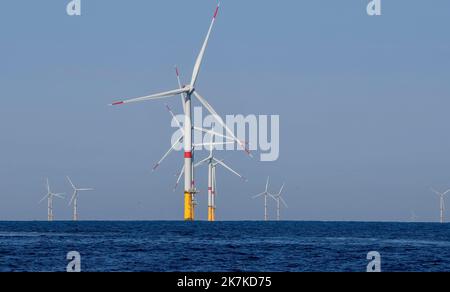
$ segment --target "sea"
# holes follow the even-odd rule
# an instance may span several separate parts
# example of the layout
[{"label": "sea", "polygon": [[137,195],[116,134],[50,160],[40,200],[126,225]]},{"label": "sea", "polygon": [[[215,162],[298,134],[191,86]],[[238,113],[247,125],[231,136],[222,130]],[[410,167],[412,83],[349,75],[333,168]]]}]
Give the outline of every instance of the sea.
[{"label": "sea", "polygon": [[414,223],[313,222],[168,222],[145,221],[141,222],[0,222],[0,272],[65,272],[75,259],[67,254],[73,251],[79,255],[78,267],[85,272],[307,272],[365,272],[374,258],[367,256],[371,252],[378,254],[380,271],[393,272],[441,272],[450,271],[450,224]]}]

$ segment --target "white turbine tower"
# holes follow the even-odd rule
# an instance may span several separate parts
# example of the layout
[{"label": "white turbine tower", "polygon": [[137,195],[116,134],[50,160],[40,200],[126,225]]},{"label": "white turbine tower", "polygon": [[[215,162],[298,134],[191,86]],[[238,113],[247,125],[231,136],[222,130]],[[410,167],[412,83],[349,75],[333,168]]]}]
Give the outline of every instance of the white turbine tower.
[{"label": "white turbine tower", "polygon": [[265,191],[253,197],[253,199],[255,199],[259,197],[264,196],[264,220],[267,221],[268,221],[267,203],[267,198],[270,197],[274,198],[275,199],[272,195],[268,192],[269,184],[270,177],[267,178],[267,179]]},{"label": "white turbine tower", "polygon": [[209,156],[197,163],[194,167],[198,167],[206,163],[208,164],[208,221],[215,221],[216,219],[215,210],[216,212],[216,207],[215,200],[217,183],[216,180],[216,167],[221,166],[230,172],[244,180],[246,180],[245,178],[226,164],[221,160],[216,159],[213,153],[215,146],[220,145],[231,143],[235,144],[233,142],[215,143],[215,137],[213,133],[211,136],[211,143],[207,144],[210,148],[210,152]]},{"label": "white turbine tower", "polygon": [[192,124],[191,120],[192,112],[192,95],[212,114],[219,124],[224,127],[228,134],[244,149],[248,152],[243,143],[239,141],[232,131],[228,128],[223,120],[206,100],[197,92],[195,88],[208,43],[219,11],[219,4],[214,13],[212,21],[201,49],[195,63],[190,83],[177,89],[147,96],[114,102],[112,105],[119,105],[144,101],[161,99],[179,95],[185,96],[184,105],[185,118],[184,129],[184,159],[185,163],[184,168],[185,179],[184,182],[185,186],[184,191],[184,219],[187,221],[194,221],[193,198],[196,191],[192,189],[193,173],[193,165]]},{"label": "white turbine tower", "polygon": [[53,197],[64,199],[63,195],[65,194],[61,193],[55,193],[51,192],[48,177],[46,180],[46,184],[47,194],[38,202],[41,203],[46,199],[47,199],[48,205],[48,221],[52,221],[54,220],[53,209]]},{"label": "white turbine tower", "polygon": [[281,194],[285,186],[284,184],[283,184],[278,194],[271,195],[277,203],[277,221],[280,221],[280,212],[281,204],[282,204],[287,208],[289,207],[283,198]]},{"label": "white turbine tower", "polygon": [[442,193],[437,191],[436,190],[432,188],[431,190],[435,193],[440,197],[440,223],[444,223],[444,219],[445,203],[445,195],[447,195],[450,191],[450,189]]},{"label": "white turbine tower", "polygon": [[69,207],[73,202],[73,221],[77,221],[78,219],[78,194],[79,192],[90,191],[94,191],[94,189],[92,188],[77,188],[73,183],[71,179],[67,176],[67,180],[68,180],[70,184],[73,189],[73,194],[71,199],[69,203]]}]

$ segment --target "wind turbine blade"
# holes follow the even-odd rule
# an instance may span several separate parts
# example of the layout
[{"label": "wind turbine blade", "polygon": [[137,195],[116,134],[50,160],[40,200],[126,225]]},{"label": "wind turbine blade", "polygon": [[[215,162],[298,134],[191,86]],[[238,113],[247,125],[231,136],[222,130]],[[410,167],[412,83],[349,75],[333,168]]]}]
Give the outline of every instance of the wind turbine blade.
[{"label": "wind turbine blade", "polygon": [[281,196],[281,194],[285,186],[285,184],[283,184],[278,194],[278,196]]},{"label": "wind turbine blade", "polygon": [[[180,74],[179,70],[177,66],[175,66],[175,69],[178,85],[181,90],[183,87],[180,78]],[[186,93],[182,93],[181,95],[180,93],[182,107],[183,109],[183,113],[185,113],[185,107]]]},{"label": "wind turbine blade", "polygon": [[70,200],[69,205],[70,206],[71,206],[74,200],[77,195],[77,193],[75,190]]},{"label": "wind turbine blade", "polygon": [[268,191],[270,177],[268,177],[267,180],[266,185],[266,189],[265,189],[267,193]]},{"label": "wind turbine blade", "polygon": [[173,191],[175,191],[177,189],[181,179],[184,173],[185,169],[184,166],[185,168],[184,163],[181,170],[182,171],[180,171],[177,179],[176,184]]},{"label": "wind turbine blade", "polygon": [[184,93],[189,92],[190,88],[181,88],[183,89],[178,89],[170,91],[160,93],[142,97],[130,99],[122,101],[118,101],[111,104],[109,104],[113,106],[117,105],[120,105],[137,102],[160,99],[178,95],[182,93]]},{"label": "wind turbine blade", "polygon": [[202,146],[207,146],[209,147],[214,146],[218,146],[230,144],[235,144],[235,142],[216,142],[212,143],[206,143],[196,144],[192,144],[197,148],[198,148]]},{"label": "wind turbine blade", "polygon": [[252,197],[254,199],[255,199],[262,196],[266,194],[266,192],[262,192],[264,193],[261,193]]},{"label": "wind turbine blade", "polygon": [[202,165],[206,162],[212,158],[210,157],[208,157],[200,161],[194,165],[194,168],[196,168]]},{"label": "wind turbine blade", "polygon": [[169,106],[169,105],[166,104],[166,107],[169,112],[175,121],[178,127],[181,131],[183,134],[184,136],[184,130],[179,121],[176,117],[175,115]]},{"label": "wind turbine blade", "polygon": [[217,161],[215,162],[219,164],[234,174],[242,179],[246,180],[245,179],[245,178],[237,172],[223,162],[216,159],[213,160]]},{"label": "wind turbine blade", "polygon": [[215,21],[219,11],[220,3],[219,3],[215,11],[212,21],[205,39],[202,47],[195,63],[192,76],[191,83],[190,82],[191,88],[194,88],[200,71],[204,56],[206,49],[207,48],[211,33],[214,26]]},{"label": "wind turbine blade", "polygon": [[244,149],[247,153],[247,154],[251,156],[250,151],[246,148],[245,144],[238,139],[234,134],[233,131],[228,128],[226,124],[223,120],[208,102],[199,94],[195,91],[193,93],[195,96],[206,109],[213,115],[216,120],[226,131],[233,139],[235,141],[240,145],[240,147]]},{"label": "wind turbine blade", "polygon": [[171,147],[163,156],[155,165],[153,168],[153,171],[157,171],[156,170],[165,159],[174,151],[177,144],[181,143],[182,139],[183,141],[184,136],[181,136]]},{"label": "wind turbine blade", "polygon": [[41,204],[44,200],[48,198],[49,195],[45,195],[38,203],[39,204]]},{"label": "wind turbine blade", "polygon": [[76,188],[69,176],[66,176],[66,177],[73,189],[77,189]]},{"label": "wind turbine blade", "polygon": [[51,193],[50,189],[49,180],[48,177],[46,180],[47,194],[50,194]]},{"label": "wind turbine blade", "polygon": [[287,208],[288,208],[288,206],[284,199],[280,196],[279,198],[283,205]]},{"label": "wind turbine blade", "polygon": [[82,189],[77,189],[77,191],[93,191],[96,189],[90,188],[80,188]]},{"label": "wind turbine blade", "polygon": [[63,197],[64,193],[57,193],[55,194],[51,194],[54,196],[61,199],[65,199],[64,195]]},{"label": "wind turbine blade", "polygon": [[441,195],[445,195],[449,193],[450,191],[450,189],[446,191]]},{"label": "wind turbine blade", "polygon": [[277,197],[272,194],[268,193],[266,194],[274,200],[277,201]]},{"label": "wind turbine blade", "polygon": [[441,194],[441,193],[437,191],[433,188],[431,188],[431,191],[435,193],[440,196]]}]

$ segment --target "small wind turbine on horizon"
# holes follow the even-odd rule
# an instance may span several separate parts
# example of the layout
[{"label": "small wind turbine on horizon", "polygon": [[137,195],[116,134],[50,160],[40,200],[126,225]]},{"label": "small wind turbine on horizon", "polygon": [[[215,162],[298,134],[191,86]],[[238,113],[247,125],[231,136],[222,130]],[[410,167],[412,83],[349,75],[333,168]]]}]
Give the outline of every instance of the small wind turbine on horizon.
[{"label": "small wind turbine on horizon", "polygon": [[70,201],[69,204],[69,206],[73,204],[73,221],[77,221],[78,219],[78,192],[90,191],[94,191],[94,189],[92,188],[77,188],[73,183],[69,176],[67,176],[67,179],[69,182],[74,191]]},{"label": "small wind turbine on horizon", "polygon": [[447,195],[450,191],[450,189],[442,193],[437,191],[433,188],[431,188],[431,191],[437,194],[440,198],[440,223],[444,223],[444,219],[445,203],[445,195]]},{"label": "small wind turbine on horizon", "polygon": [[267,198],[270,197],[276,200],[276,198],[271,194],[270,194],[268,190],[269,186],[270,177],[267,178],[267,179],[265,191],[257,195],[253,196],[253,199],[260,198],[258,197],[264,196],[264,221],[268,221],[267,203]]},{"label": "small wind turbine on horizon", "polygon": [[418,217],[415,211],[413,210],[411,210],[410,219],[411,222],[417,222],[418,218]]},{"label": "small wind turbine on horizon", "polygon": [[285,184],[283,184],[278,194],[273,194],[272,197],[277,203],[277,221],[280,221],[280,214],[281,204],[283,204],[287,209],[288,207],[288,206],[281,194],[282,194],[283,190],[285,186]]},{"label": "small wind turbine on horizon", "polygon": [[48,221],[52,221],[54,220],[53,209],[53,197],[58,197],[56,198],[64,199],[64,196],[63,198],[64,193],[55,193],[51,192],[49,181],[48,177],[46,180],[46,185],[47,193],[39,202],[39,204],[43,202],[46,198],[47,199],[48,205]]}]

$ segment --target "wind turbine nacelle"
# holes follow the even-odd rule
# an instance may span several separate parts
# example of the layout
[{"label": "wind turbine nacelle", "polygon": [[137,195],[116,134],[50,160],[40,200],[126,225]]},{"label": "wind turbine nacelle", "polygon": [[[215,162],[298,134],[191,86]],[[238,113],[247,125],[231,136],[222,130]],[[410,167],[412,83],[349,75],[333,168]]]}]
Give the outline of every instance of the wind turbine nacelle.
[{"label": "wind turbine nacelle", "polygon": [[187,90],[190,95],[194,90],[191,86],[192,85],[183,85],[183,89],[186,89]]}]

